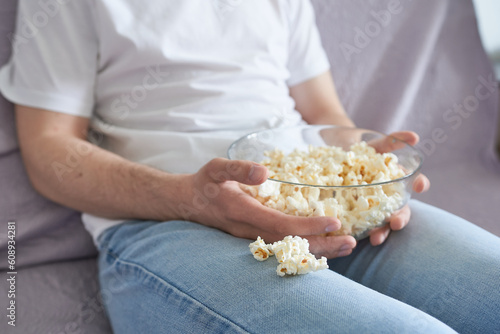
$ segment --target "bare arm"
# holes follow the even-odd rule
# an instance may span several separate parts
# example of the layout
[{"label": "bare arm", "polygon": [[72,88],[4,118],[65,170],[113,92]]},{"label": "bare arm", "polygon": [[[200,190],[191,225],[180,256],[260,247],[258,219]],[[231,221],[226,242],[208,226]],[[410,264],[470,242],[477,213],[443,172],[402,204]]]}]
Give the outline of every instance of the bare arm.
[{"label": "bare arm", "polygon": [[327,124],[347,126],[354,126],[354,124],[347,115],[338,97],[332,78],[331,73],[328,71],[319,76],[297,85],[290,88],[290,94],[296,103],[296,108],[301,114],[304,120],[310,124]]},{"label": "bare arm", "polygon": [[21,106],[16,106],[16,115],[19,140],[22,154],[31,182],[37,191],[54,201],[77,210],[112,219],[128,219],[136,218],[165,220],[179,218],[176,200],[182,192],[181,182],[185,175],[171,175],[152,168],[131,162],[87,142],[88,120],[84,118]]}]

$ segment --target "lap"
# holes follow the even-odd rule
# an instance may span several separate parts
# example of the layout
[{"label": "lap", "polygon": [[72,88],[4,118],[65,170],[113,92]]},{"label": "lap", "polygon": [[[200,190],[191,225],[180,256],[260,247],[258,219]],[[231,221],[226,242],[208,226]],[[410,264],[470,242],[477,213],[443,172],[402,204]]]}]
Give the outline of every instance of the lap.
[{"label": "lap", "polygon": [[360,242],[350,257],[329,260],[329,265],[331,269],[363,285],[411,305],[441,320],[463,333],[492,332],[500,332],[500,322],[496,321],[500,303],[500,238],[450,213],[418,201],[410,201],[412,215],[410,224],[402,231],[392,232],[386,243],[378,247],[372,247],[367,240]]},{"label": "lap", "polygon": [[[180,332],[210,332],[282,332],[377,331],[377,327],[385,331],[436,332],[449,330],[446,326],[432,317],[412,307],[404,295],[417,284],[411,274],[420,271],[421,261],[409,271],[405,257],[418,247],[408,245],[402,236],[411,231],[395,233],[383,247],[372,249],[361,243],[353,255],[343,261],[329,262],[336,272],[327,270],[303,276],[280,278],[275,273],[277,264],[274,258],[264,262],[255,261],[248,251],[249,240],[235,238],[220,231],[189,222],[174,221],[162,223],[145,222],[129,223],[107,230],[101,239],[100,274],[103,296],[112,322],[117,332],[137,332],[138,326],[142,329],[168,329]],[[427,214],[428,208],[415,207],[414,220]],[[382,274],[389,271],[395,271],[394,275]],[[431,246],[423,242],[423,250]],[[403,297],[404,303],[394,298]],[[139,325],[136,319],[143,319]]]}]

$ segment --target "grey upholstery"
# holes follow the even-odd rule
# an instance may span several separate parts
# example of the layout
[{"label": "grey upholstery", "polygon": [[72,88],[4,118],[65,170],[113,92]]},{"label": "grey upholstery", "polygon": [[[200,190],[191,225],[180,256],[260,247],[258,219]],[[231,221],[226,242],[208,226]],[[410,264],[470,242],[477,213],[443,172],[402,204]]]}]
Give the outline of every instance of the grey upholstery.
[{"label": "grey upholstery", "polygon": [[[16,328],[9,326],[5,320],[0,321],[0,333],[46,334],[77,333],[102,334],[111,333],[110,325],[101,302],[98,285],[96,260],[93,258],[80,260],[62,261],[22,268],[17,271],[16,280],[16,301],[18,305],[16,315]],[[7,295],[6,287],[2,282],[0,307],[5,311],[7,307],[5,295]],[[8,276],[2,272],[2,278]],[[6,316],[2,313],[2,318]]]}]

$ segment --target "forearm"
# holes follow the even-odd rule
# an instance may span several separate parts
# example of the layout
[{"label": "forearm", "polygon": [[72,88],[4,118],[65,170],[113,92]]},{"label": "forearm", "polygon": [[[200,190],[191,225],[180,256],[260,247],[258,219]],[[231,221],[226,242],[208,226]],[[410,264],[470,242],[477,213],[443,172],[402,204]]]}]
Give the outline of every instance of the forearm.
[{"label": "forearm", "polygon": [[342,111],[344,110],[341,106],[337,108],[329,108],[322,111],[318,112],[316,117],[312,118],[307,122],[310,124],[316,124],[335,125],[351,127],[355,126],[354,122]]},{"label": "forearm", "polygon": [[290,95],[295,101],[297,110],[301,113],[304,120],[310,124],[325,124],[347,126],[353,127],[355,125],[347,115],[337,94],[330,72],[325,72],[324,74],[300,84],[290,87]]},{"label": "forearm", "polygon": [[24,145],[23,154],[30,178],[36,189],[45,196],[56,202],[80,211],[111,219],[141,219],[164,220],[180,218],[177,210],[182,196],[183,188],[181,183],[186,176],[169,174],[150,167],[131,162],[79,138],[60,136],[43,136]]}]

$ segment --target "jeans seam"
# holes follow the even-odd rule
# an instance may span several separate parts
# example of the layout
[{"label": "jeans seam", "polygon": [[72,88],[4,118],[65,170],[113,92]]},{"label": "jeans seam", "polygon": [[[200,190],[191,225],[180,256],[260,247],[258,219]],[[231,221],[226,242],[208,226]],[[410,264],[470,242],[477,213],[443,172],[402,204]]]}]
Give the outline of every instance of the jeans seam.
[{"label": "jeans seam", "polygon": [[169,287],[180,294],[193,301],[202,307],[208,310],[212,313],[218,318],[220,318],[231,325],[244,332],[251,334],[250,332],[238,324],[231,320],[225,317],[219,313],[195,298],[191,296],[178,287],[172,283],[160,277],[143,266],[139,264],[126,260],[120,259],[117,254],[107,249],[106,253],[115,259],[116,262],[120,265],[128,266],[136,268],[140,270],[147,275],[160,283],[165,286]]}]

